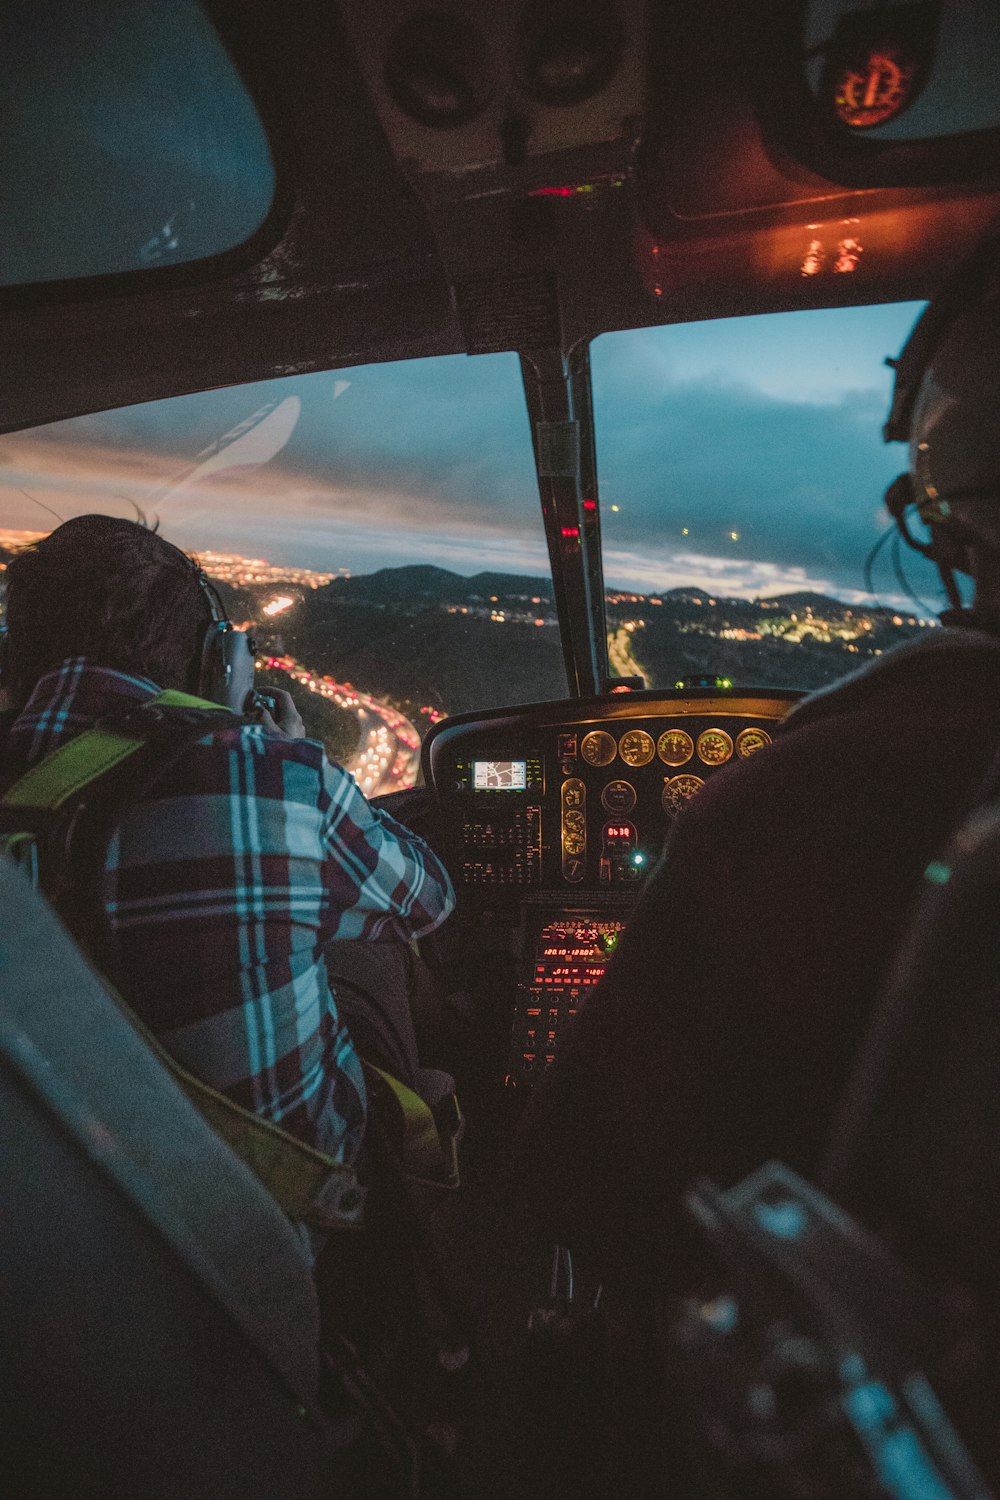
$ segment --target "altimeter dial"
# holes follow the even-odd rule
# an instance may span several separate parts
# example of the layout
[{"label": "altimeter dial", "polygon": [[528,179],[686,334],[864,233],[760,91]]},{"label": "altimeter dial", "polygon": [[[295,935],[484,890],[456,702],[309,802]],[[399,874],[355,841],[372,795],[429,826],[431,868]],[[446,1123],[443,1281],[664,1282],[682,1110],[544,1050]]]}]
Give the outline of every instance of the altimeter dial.
[{"label": "altimeter dial", "polygon": [[700,759],[707,765],[721,765],[730,759],[733,753],[733,741],[729,734],[719,728],[708,728],[699,735],[697,743],[697,752]]},{"label": "altimeter dial", "polygon": [[580,748],[581,757],[591,766],[602,766],[612,763],[617,753],[618,747],[614,736],[604,731],[592,731],[583,738]]},{"label": "altimeter dial", "polygon": [[705,784],[703,779],[693,774],[682,774],[668,780],[663,787],[661,799],[663,810],[672,816],[679,812],[686,802],[700,790]]},{"label": "altimeter dial", "polygon": [[690,760],[694,752],[694,742],[687,732],[678,728],[672,728],[662,733],[657,742],[656,750],[661,761],[670,766],[680,766]]},{"label": "altimeter dial", "polygon": [[602,804],[607,811],[617,817],[622,817],[634,808],[636,801],[636,792],[632,785],[626,780],[615,780],[608,783],[604,788],[601,795]]},{"label": "altimeter dial", "polygon": [[770,735],[760,728],[752,727],[743,730],[736,738],[736,754],[742,758],[747,758],[772,743]]},{"label": "altimeter dial", "polygon": [[622,760],[632,767],[640,767],[649,763],[655,754],[655,744],[651,736],[643,730],[631,730],[622,735],[618,745],[618,750]]}]

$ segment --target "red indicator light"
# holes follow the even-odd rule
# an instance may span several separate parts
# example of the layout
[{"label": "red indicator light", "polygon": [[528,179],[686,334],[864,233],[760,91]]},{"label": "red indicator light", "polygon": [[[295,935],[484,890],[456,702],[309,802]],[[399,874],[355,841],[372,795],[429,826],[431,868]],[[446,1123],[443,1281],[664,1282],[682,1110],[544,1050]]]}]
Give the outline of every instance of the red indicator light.
[{"label": "red indicator light", "polygon": [[583,508],[587,511],[592,511],[596,510],[596,501],[592,499],[585,499],[583,502]]},{"label": "red indicator light", "polygon": [[564,538],[579,538],[580,532],[578,527],[561,527],[561,533]]},{"label": "red indicator light", "polygon": [[537,188],[529,190],[528,197],[566,197],[575,196],[580,189],[574,186],[566,185],[564,186],[550,186]]}]

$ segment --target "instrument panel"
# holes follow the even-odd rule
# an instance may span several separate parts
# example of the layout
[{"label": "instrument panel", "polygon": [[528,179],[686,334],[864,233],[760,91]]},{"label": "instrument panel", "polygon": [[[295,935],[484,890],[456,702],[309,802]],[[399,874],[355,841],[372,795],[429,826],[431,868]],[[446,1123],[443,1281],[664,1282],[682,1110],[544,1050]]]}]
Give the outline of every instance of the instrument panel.
[{"label": "instrument panel", "polygon": [[775,728],[801,694],[788,690],[737,692],[689,688],[672,693],[649,691],[536,705],[450,719],[434,727],[424,745],[424,779],[438,796],[446,848],[442,850],[461,900],[478,906],[503,907],[540,892],[561,892],[575,900],[588,893],[636,891],[656,861],[673,820],[714,774],[767,748]]}]

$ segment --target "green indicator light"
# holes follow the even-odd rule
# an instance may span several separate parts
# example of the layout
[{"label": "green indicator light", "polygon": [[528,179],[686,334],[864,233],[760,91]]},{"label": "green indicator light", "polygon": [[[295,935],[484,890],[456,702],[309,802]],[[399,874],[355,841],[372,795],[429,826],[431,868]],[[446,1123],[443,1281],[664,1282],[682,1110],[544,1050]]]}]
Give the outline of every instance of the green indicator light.
[{"label": "green indicator light", "polygon": [[732,682],[729,678],[724,678],[721,683],[722,689],[730,689],[732,686]]},{"label": "green indicator light", "polygon": [[949,866],[939,861],[933,861],[925,868],[924,877],[929,883],[940,885],[947,884],[951,877],[951,870]]},{"label": "green indicator light", "polygon": [[683,680],[677,680],[675,683],[675,689],[683,689],[684,685]]},{"label": "green indicator light", "polygon": [[642,853],[636,853],[633,857],[633,863],[637,866],[642,866],[645,862],[645,855]]},{"label": "green indicator light", "polygon": [[613,952],[617,945],[618,941],[618,934],[607,934],[602,939],[602,944],[606,952]]}]

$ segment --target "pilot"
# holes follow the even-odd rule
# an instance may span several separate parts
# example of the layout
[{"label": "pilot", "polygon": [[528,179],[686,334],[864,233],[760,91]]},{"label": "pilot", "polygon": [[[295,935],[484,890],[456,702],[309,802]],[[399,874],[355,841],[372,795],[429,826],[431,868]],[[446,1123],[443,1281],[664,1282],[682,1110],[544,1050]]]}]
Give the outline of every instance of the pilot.
[{"label": "pilot", "polygon": [[[1000,241],[981,249],[923,313],[899,359],[886,440],[909,440],[909,470],[887,492],[887,505],[906,539],[936,561],[953,605],[936,629],[798,704],[769,748],[718,773],[680,815],[603,981],[581,1009],[554,1070],[530,1101],[518,1154],[519,1179],[547,1233],[632,1288],[685,1287],[698,1269],[680,1206],[684,1189],[702,1174],[728,1186],[768,1159],[779,1158],[807,1176],[815,1171],[843,1085],[921,884],[935,875],[934,857],[982,784],[1000,740]],[[972,607],[962,607],[954,576],[959,571],[975,583]],[[922,541],[910,524],[914,511],[930,531]]]},{"label": "pilot", "polygon": [[[217,722],[137,790],[94,873],[97,901],[115,959],[113,977],[126,1000],[184,1067],[240,1104],[346,1164],[356,1160],[366,1124],[366,1091],[358,1056],[331,989],[323,951],[340,939],[355,950],[400,950],[444,921],[454,902],[448,875],[427,844],[385,813],[370,806],[351,777],[308,738],[288,693],[278,693],[275,713],[255,722],[239,713],[252,682],[253,656],[241,639],[245,661],[232,723]],[[204,678],[210,638],[232,632],[211,584],[188,557],[143,524],[97,514],[71,519],[8,564],[5,686],[14,719],[0,747],[0,781],[6,787],[63,742],[172,688],[224,701]],[[372,1022],[375,1035],[404,1028],[405,996],[396,998],[388,1022]],[[396,1058],[373,1058],[391,1070]]]}]

